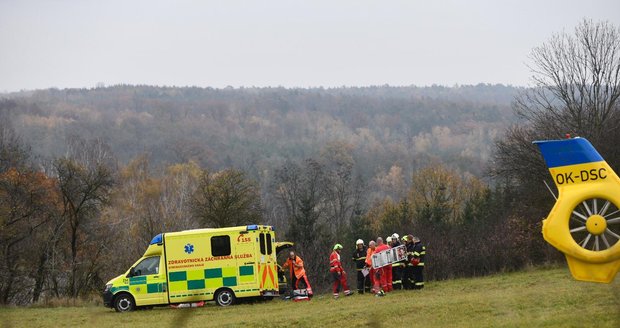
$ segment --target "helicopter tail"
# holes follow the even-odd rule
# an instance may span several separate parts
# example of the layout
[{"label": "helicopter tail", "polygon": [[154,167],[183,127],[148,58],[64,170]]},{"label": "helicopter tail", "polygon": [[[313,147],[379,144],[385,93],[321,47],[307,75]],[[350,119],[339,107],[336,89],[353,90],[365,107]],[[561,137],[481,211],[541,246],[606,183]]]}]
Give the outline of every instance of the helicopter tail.
[{"label": "helicopter tail", "polygon": [[574,138],[572,139],[540,141],[535,141],[534,144],[538,145],[548,168],[558,189],[565,187],[578,186],[585,183],[586,184],[615,181],[620,182],[616,174],[609,166],[603,158],[596,150],[589,141],[583,138]]},{"label": "helicopter tail", "polygon": [[589,141],[581,137],[562,140],[535,141],[541,152],[559,193],[556,203],[547,218],[543,220],[542,233],[546,241],[565,254],[572,275],[576,280],[610,283],[620,269],[620,180],[617,175]]}]

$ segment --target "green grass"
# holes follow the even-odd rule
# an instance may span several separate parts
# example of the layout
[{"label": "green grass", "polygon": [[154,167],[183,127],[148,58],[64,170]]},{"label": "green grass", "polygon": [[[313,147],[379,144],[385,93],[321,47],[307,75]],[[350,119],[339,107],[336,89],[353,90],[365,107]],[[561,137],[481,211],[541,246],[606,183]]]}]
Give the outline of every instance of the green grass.
[{"label": "green grass", "polygon": [[620,327],[620,277],[611,284],[598,284],[573,281],[566,268],[536,268],[520,272],[494,275],[488,277],[427,283],[426,289],[419,291],[397,291],[379,299],[368,294],[334,300],[328,294],[316,296],[312,301],[298,303],[276,300],[270,302],[238,305],[227,308],[220,308],[211,303],[203,308],[187,309],[159,308],[131,313],[119,314],[102,306],[42,308],[0,308],[0,326],[10,327],[143,327],[270,326],[282,327],[319,326],[335,327],[339,326],[448,327]]}]

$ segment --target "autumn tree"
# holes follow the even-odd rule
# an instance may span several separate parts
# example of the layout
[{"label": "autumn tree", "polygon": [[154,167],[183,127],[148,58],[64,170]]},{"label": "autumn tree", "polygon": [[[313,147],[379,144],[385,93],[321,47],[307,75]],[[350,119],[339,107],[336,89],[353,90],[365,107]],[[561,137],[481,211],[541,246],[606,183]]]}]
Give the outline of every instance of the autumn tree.
[{"label": "autumn tree", "polygon": [[220,227],[235,226],[247,224],[258,223],[262,222],[262,210],[259,191],[257,184],[253,181],[247,178],[244,172],[233,169],[228,169],[215,173],[211,173],[205,170],[200,177],[197,189],[193,197],[192,209],[195,217],[206,227]]},{"label": "autumn tree", "polygon": [[67,227],[69,254],[69,281],[67,289],[69,296],[78,296],[90,282],[92,271],[97,262],[104,244],[92,235],[98,231],[98,227],[94,226],[103,206],[108,204],[111,190],[115,182],[115,161],[108,146],[100,140],[87,141],[79,138],[74,138],[70,146],[69,156],[57,159],[54,165],[58,176],[59,186],[62,197],[63,210],[62,215]]},{"label": "autumn tree", "polygon": [[[25,170],[21,171],[15,168],[11,168],[0,174],[0,304],[7,304],[13,301],[20,303],[29,302],[32,298],[36,301],[40,295],[44,278],[43,274],[48,260],[47,235],[39,239],[40,231],[45,229],[47,224],[59,214],[60,200],[56,186],[56,181],[47,177],[42,173]],[[34,287],[32,282],[29,278],[34,278]]]},{"label": "autumn tree", "polygon": [[175,231],[195,228],[199,227],[199,224],[192,215],[194,198],[200,177],[203,172],[196,162],[190,161],[186,163],[179,163],[168,166],[161,178],[161,192],[159,198],[159,204],[162,208],[163,224],[160,231]]}]

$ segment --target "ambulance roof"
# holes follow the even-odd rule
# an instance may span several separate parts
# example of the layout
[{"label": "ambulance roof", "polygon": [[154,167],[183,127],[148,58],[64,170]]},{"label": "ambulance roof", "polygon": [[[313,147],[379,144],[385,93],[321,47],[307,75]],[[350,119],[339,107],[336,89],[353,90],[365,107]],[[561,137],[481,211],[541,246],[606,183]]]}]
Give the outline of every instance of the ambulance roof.
[{"label": "ambulance roof", "polygon": [[[266,231],[276,231],[272,226],[262,225],[248,225],[246,226],[242,226],[219,228],[208,228],[185,230],[183,231],[166,233],[165,232],[166,236],[172,236],[191,235],[196,234],[211,233],[215,232],[222,233],[242,231],[253,231],[257,230]],[[150,244],[158,244],[162,242],[162,234],[157,234],[152,240]]]}]

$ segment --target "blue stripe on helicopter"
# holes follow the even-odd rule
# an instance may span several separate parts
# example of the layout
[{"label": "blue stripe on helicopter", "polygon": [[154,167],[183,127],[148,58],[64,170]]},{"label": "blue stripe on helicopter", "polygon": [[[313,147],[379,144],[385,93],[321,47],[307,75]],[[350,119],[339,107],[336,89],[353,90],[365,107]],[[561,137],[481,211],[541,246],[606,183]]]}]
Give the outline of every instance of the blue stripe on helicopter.
[{"label": "blue stripe on helicopter", "polygon": [[533,143],[539,146],[546,163],[549,168],[572,165],[582,164],[594,162],[605,161],[587,139],[581,138],[572,138],[574,139],[557,140],[535,141]]}]

